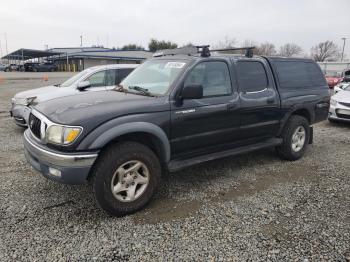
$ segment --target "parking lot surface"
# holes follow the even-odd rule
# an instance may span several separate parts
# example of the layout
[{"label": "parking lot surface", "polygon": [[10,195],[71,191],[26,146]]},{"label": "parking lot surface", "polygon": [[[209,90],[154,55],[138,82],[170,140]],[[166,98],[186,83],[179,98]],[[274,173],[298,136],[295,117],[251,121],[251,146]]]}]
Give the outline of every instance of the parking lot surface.
[{"label": "parking lot surface", "polygon": [[147,208],[133,215],[121,218],[110,217],[96,206],[90,186],[67,186],[47,180],[27,164],[23,153],[22,138],[23,129],[14,125],[9,115],[10,99],[17,92],[31,88],[62,82],[68,75],[64,73],[50,73],[43,78],[44,73],[19,75],[22,73],[0,73],[0,260],[45,260],[49,261],[88,260],[106,261],[111,260],[210,260],[214,261],[275,260],[318,261],[322,260],[345,261],[350,260],[350,125],[324,122],[316,125],[314,131],[314,144],[310,146],[304,158],[295,162],[281,161],[272,149],[224,159],[204,164],[175,173],[165,175],[155,198]]}]

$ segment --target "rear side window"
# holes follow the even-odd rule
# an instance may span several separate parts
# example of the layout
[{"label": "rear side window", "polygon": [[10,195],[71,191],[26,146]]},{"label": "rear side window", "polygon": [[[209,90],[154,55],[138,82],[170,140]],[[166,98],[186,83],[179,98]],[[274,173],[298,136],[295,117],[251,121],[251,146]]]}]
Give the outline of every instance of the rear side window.
[{"label": "rear side window", "polygon": [[264,67],[263,64],[257,61],[238,61],[237,66],[238,78],[240,86],[240,90],[243,92],[254,92],[261,91],[267,88],[268,84],[268,82],[266,72]]},{"label": "rear side window", "polygon": [[279,81],[280,86],[283,88],[293,88],[291,89],[297,88],[310,87],[316,85],[325,85],[325,81],[321,71],[316,64],[311,62],[297,61],[281,61],[279,62],[275,62],[275,65]]},{"label": "rear side window", "polygon": [[118,79],[117,85],[118,84],[128,75],[135,69],[131,68],[126,68],[124,69],[117,69]]},{"label": "rear side window", "polygon": [[109,69],[111,70],[106,70],[105,77],[105,85],[108,86],[112,86],[116,84],[116,78],[117,78],[115,70]]}]

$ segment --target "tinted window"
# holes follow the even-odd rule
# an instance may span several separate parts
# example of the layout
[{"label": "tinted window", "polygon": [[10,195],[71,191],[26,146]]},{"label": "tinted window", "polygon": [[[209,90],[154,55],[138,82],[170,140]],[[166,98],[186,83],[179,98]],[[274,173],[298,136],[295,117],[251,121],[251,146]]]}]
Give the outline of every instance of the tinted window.
[{"label": "tinted window", "polygon": [[91,85],[91,87],[96,87],[105,86],[105,72],[107,71],[101,71],[92,75],[85,80],[88,81],[89,81]]},{"label": "tinted window", "polygon": [[254,92],[263,90],[267,88],[268,82],[266,72],[264,67],[262,63],[255,61],[238,61],[237,66],[238,78],[240,86],[240,90],[244,92]]},{"label": "tinted window", "polygon": [[278,62],[275,62],[275,65],[279,81],[280,86],[283,88],[296,88],[309,87],[315,85],[326,85],[325,80],[323,75],[321,71],[317,65],[311,62],[297,61],[282,61]]},{"label": "tinted window", "polygon": [[114,70],[106,70],[105,75],[105,85],[107,86],[111,86],[116,85],[116,78],[117,80],[116,70],[112,69]]},{"label": "tinted window", "polygon": [[131,68],[127,68],[129,69],[119,69],[117,70],[119,77],[119,83],[128,75],[129,75],[132,70],[133,72],[133,69]]},{"label": "tinted window", "polygon": [[211,96],[226,95],[231,93],[231,84],[228,66],[225,62],[203,62],[194,67],[187,77],[184,84],[185,86],[194,84],[203,86],[203,96]]}]

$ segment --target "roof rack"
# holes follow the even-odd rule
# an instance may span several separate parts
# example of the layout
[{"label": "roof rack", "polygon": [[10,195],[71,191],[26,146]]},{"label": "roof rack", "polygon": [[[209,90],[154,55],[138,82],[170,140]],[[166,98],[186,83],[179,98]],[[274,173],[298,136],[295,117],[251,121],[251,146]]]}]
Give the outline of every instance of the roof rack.
[{"label": "roof rack", "polygon": [[249,47],[232,48],[221,49],[211,50],[211,51],[215,52],[230,51],[245,50],[245,56],[250,58],[253,57],[253,49],[255,49],[255,47],[253,46]]},{"label": "roof rack", "polygon": [[179,55],[179,54],[191,56],[192,55],[199,54],[203,57],[208,57],[212,54],[210,54],[211,51],[216,52],[230,51],[245,50],[245,56],[250,58],[253,57],[253,49],[256,47],[245,47],[235,48],[217,49],[211,50],[209,49],[210,45],[202,45],[200,46],[191,46],[180,48],[170,49],[160,50],[160,51],[153,54],[153,57],[170,56]]},{"label": "roof rack", "polygon": [[168,49],[160,50],[153,54],[153,57],[170,56],[182,54],[183,55],[190,55],[188,56],[194,55],[198,53],[198,51],[196,47],[188,46],[189,47],[176,48],[172,49]]}]

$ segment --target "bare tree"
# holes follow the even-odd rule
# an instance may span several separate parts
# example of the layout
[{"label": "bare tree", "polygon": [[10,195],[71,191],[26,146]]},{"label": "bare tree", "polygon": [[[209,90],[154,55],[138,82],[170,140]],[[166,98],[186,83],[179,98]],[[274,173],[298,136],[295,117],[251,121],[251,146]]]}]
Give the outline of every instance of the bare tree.
[{"label": "bare tree", "polygon": [[224,40],[222,41],[220,41],[212,47],[214,47],[214,49],[219,49],[232,48],[236,47],[237,42],[235,38],[230,38],[226,36]]},{"label": "bare tree", "polygon": [[315,46],[311,48],[311,55],[315,61],[319,62],[330,61],[334,61],[340,58],[340,50],[338,46],[333,42],[331,41],[324,41],[326,42],[322,42]]},{"label": "bare tree", "polygon": [[254,47],[258,46],[258,43],[256,41],[249,39],[244,40],[241,44],[241,47],[251,47],[256,46]]},{"label": "bare tree", "polygon": [[302,52],[303,51],[301,47],[296,44],[292,43],[287,43],[280,47],[279,55],[286,57],[291,57],[296,55],[300,55]]},{"label": "bare tree", "polygon": [[256,47],[258,48],[256,48],[254,51],[254,54],[260,55],[264,55],[269,56],[274,55],[276,54],[276,50],[274,44],[273,44],[269,42],[265,42]]}]

